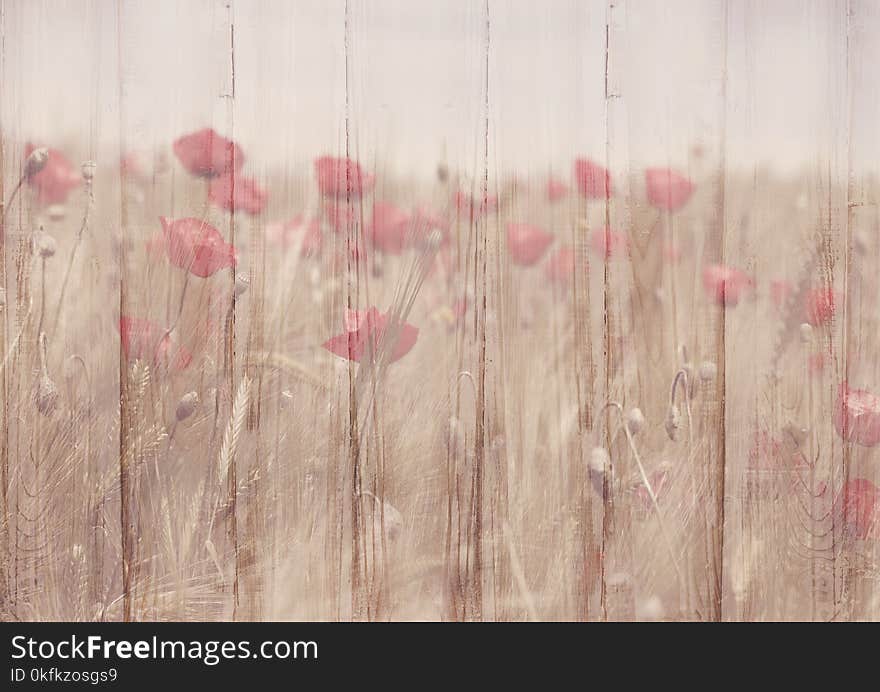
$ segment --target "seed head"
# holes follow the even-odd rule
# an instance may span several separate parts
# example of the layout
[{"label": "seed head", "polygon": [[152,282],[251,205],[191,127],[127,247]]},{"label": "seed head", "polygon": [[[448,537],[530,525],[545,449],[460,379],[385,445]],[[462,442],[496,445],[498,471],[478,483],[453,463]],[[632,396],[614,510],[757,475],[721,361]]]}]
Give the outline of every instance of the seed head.
[{"label": "seed head", "polygon": [[32,177],[41,171],[46,165],[49,159],[49,149],[44,147],[33,150],[28,157],[25,164],[25,175],[28,177]]},{"label": "seed head", "polygon": [[194,390],[183,395],[179,401],[176,410],[176,418],[178,422],[182,421],[190,417],[194,413],[199,401],[198,395]]},{"label": "seed head", "polygon": [[439,182],[444,183],[448,180],[449,174],[448,168],[445,164],[441,163],[437,166],[436,174]]}]

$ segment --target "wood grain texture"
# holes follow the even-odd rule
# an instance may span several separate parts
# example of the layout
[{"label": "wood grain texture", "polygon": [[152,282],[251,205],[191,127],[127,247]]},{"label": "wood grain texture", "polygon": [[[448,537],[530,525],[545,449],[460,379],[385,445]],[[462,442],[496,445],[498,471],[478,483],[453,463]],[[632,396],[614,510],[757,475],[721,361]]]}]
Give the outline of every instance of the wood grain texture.
[{"label": "wood grain texture", "polygon": [[[880,400],[840,389],[878,393],[878,179],[880,92],[872,71],[880,55],[880,10],[870,0],[497,2],[300,1],[84,2],[0,0],[0,126],[2,421],[0,428],[0,616],[21,620],[410,619],[477,620],[873,620],[879,618],[878,553]],[[213,182],[188,170],[173,142],[207,126],[242,146],[234,155],[236,211],[211,200]],[[175,261],[159,217],[209,223],[236,251],[236,262],[204,277]],[[358,359],[346,359],[325,345],[372,305],[386,321]],[[71,163],[66,193],[52,200],[29,170],[32,143]],[[315,161],[323,155],[355,160],[372,181],[360,195],[350,171],[336,194],[321,188]],[[511,224],[534,226],[547,243],[531,260],[518,254]],[[267,195],[249,214],[247,180]],[[413,348],[397,357],[410,325],[419,329]],[[592,161],[591,178],[577,173],[577,159]],[[80,175],[85,161],[95,161],[94,180]],[[119,320],[152,322],[131,333]]]}]

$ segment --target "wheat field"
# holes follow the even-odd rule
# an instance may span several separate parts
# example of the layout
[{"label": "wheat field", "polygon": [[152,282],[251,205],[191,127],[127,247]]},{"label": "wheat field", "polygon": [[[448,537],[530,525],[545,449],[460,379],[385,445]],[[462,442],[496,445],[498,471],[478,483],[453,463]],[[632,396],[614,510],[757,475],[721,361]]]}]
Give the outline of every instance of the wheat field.
[{"label": "wheat field", "polygon": [[0,0],[0,316],[0,618],[7,621],[418,620],[880,620],[880,471],[880,382],[879,91],[872,76],[880,54],[880,5],[870,0],[790,2],[500,2],[109,2]]}]

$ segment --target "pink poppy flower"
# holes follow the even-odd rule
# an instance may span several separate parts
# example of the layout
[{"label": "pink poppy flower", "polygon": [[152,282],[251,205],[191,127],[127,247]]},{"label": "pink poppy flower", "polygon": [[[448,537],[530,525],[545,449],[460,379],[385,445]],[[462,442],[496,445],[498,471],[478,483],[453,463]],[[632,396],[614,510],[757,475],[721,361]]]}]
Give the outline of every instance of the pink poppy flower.
[{"label": "pink poppy flower", "polygon": [[402,253],[407,244],[408,236],[412,221],[412,215],[387,202],[374,202],[371,220],[366,229],[366,237],[373,247],[386,254],[398,255]]},{"label": "pink poppy flower", "polygon": [[656,168],[650,168],[645,171],[645,175],[647,190],[647,197],[650,204],[662,210],[675,211],[683,207],[689,200],[694,190],[694,185],[689,179],[677,172],[670,169]]},{"label": "pink poppy flower", "polygon": [[616,232],[607,227],[599,229],[595,229],[591,232],[590,239],[591,248],[599,257],[608,260],[616,256],[624,255],[628,252],[629,246],[628,238],[626,234]]},{"label": "pink poppy flower", "polygon": [[323,241],[319,220],[313,218],[306,224],[303,214],[299,214],[288,221],[269,224],[266,228],[266,236],[270,244],[278,246],[285,250],[295,245],[299,234],[304,233],[300,248],[300,253],[302,257],[318,255],[322,251]]},{"label": "pink poppy flower", "polygon": [[545,265],[545,275],[551,282],[559,284],[565,284],[569,282],[574,275],[575,269],[575,253],[571,246],[566,245],[559,248],[550,257]]},{"label": "pink poppy flower", "polygon": [[187,171],[195,176],[210,178],[240,170],[244,163],[244,155],[240,146],[235,142],[220,135],[211,128],[205,128],[180,137],[174,141],[173,148],[175,155]]},{"label": "pink poppy flower", "polygon": [[534,225],[522,223],[508,223],[507,228],[507,244],[513,263],[522,266],[531,266],[538,262],[554,239],[553,235]]},{"label": "pink poppy flower", "polygon": [[386,343],[390,320],[389,313],[381,314],[375,306],[365,310],[353,310],[347,309],[344,318],[344,333],[333,337],[323,344],[323,348],[339,356],[359,363],[365,354],[373,354],[373,358],[383,349],[390,349],[389,363],[404,357],[415,346],[419,329],[408,323],[402,323],[397,330],[394,344]]},{"label": "pink poppy flower", "polygon": [[324,205],[323,209],[324,217],[331,229],[337,233],[344,232],[349,228],[354,226],[357,217],[355,208],[342,202],[337,204],[335,201],[327,201]]},{"label": "pink poppy flower", "polygon": [[864,447],[872,447],[880,443],[880,398],[866,390],[860,389],[849,389],[847,382],[842,382],[839,388],[834,410],[833,421],[834,428],[844,441],[853,442]]},{"label": "pink poppy flower", "polygon": [[809,291],[806,296],[804,306],[806,321],[810,324],[816,327],[825,325],[831,322],[835,312],[835,295],[833,289],[829,288],[816,288]]},{"label": "pink poppy flower", "polygon": [[709,296],[716,303],[724,307],[733,307],[738,304],[745,291],[753,285],[752,279],[739,269],[720,265],[708,265],[703,272],[703,285]]},{"label": "pink poppy flower", "polygon": [[606,199],[611,197],[613,193],[610,172],[604,167],[589,159],[577,159],[574,164],[574,175],[578,190],[582,196],[588,199]]},{"label": "pink poppy flower", "polygon": [[850,479],[845,483],[841,493],[842,503],[842,510],[845,526],[852,536],[858,540],[874,539],[878,537],[880,520],[880,489],[870,481],[866,479]]},{"label": "pink poppy flower", "polygon": [[[63,153],[50,147],[48,160],[43,168],[37,173],[28,177],[27,184],[36,192],[38,203],[48,205],[65,203],[70,192],[82,183],[82,177],[80,169],[73,166]],[[37,147],[28,142],[25,149],[25,158],[29,157]]]},{"label": "pink poppy flower", "polygon": [[199,219],[193,218],[172,219],[160,216],[166,247],[166,252],[170,262],[174,265],[189,271],[194,275],[204,278],[211,276],[221,269],[236,266],[237,262],[236,249],[230,244],[226,243],[217,229]]},{"label": "pink poppy flower", "polygon": [[547,182],[546,191],[547,199],[551,202],[559,201],[567,197],[569,193],[569,187],[559,179],[551,177]]},{"label": "pink poppy flower", "polygon": [[255,180],[251,178],[241,177],[231,174],[226,174],[215,178],[210,181],[208,192],[208,198],[215,205],[230,212],[243,211],[252,216],[260,214],[265,208],[267,201],[267,193],[258,186]]},{"label": "pink poppy flower", "polygon": [[125,356],[130,360],[147,360],[157,367],[161,366],[176,371],[184,370],[189,366],[192,360],[192,354],[184,347],[174,343],[171,334],[152,321],[123,315],[119,321],[119,327],[121,342]]},{"label": "pink poppy flower", "polygon": [[316,159],[314,163],[319,189],[322,195],[333,197],[358,197],[372,189],[375,177],[363,171],[358,163],[348,158],[339,158],[324,156]]}]

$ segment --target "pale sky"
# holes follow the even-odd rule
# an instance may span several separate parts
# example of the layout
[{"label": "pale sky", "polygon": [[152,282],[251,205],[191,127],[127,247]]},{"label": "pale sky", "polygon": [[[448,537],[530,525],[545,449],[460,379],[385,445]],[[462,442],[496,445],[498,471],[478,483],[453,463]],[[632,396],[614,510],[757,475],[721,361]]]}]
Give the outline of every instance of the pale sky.
[{"label": "pale sky", "polygon": [[[75,156],[111,157],[122,131],[129,148],[165,147],[174,136],[208,125],[241,141],[252,167],[305,166],[318,154],[344,150],[346,111],[352,145],[365,163],[407,174],[431,174],[444,155],[452,166],[473,168],[484,147],[487,94],[485,82],[486,3],[461,0],[348,0],[348,32],[344,0],[207,1],[145,0],[119,3],[109,0],[1,0],[3,53],[0,65],[0,122],[6,145],[28,139],[77,142]],[[576,154],[604,160],[607,134],[610,141],[610,162],[617,168],[669,163],[684,165],[690,145],[701,141],[712,161],[725,143],[728,166],[766,165],[783,172],[805,165],[847,169],[847,129],[863,144],[852,148],[853,167],[874,167],[880,155],[875,132],[880,98],[872,71],[880,58],[880,20],[876,3],[853,0],[848,47],[846,2],[782,0],[617,1],[610,22],[610,101],[605,100],[606,2],[587,0],[489,0],[488,114],[492,168],[544,174],[550,167],[567,172]],[[232,93],[231,20],[234,24],[235,97]]]}]

